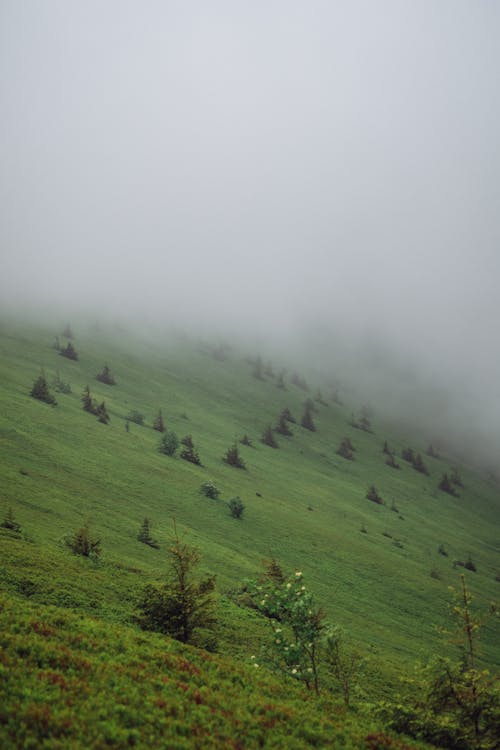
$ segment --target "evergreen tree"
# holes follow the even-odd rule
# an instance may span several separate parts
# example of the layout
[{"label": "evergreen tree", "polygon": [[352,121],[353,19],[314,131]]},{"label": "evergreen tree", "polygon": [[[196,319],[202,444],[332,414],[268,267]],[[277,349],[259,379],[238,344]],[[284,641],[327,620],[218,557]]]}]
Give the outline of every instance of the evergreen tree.
[{"label": "evergreen tree", "polygon": [[96,375],[96,380],[105,384],[110,385],[116,385],[116,381],[109,368],[107,364],[105,364],[102,371]]},{"label": "evergreen tree", "polygon": [[173,456],[176,452],[179,446],[179,440],[177,434],[171,430],[166,430],[162,437],[158,448],[159,452],[169,456]]},{"label": "evergreen tree", "polygon": [[21,525],[15,520],[13,511],[11,506],[9,507],[6,513],[0,526],[13,532],[18,533],[21,531]]},{"label": "evergreen tree", "polygon": [[198,453],[194,445],[191,435],[187,435],[180,441],[183,447],[183,448],[180,454],[181,458],[192,463],[196,465],[201,465],[201,461]]},{"label": "evergreen tree", "polygon": [[59,351],[59,354],[71,360],[77,361],[79,359],[78,355],[71,342],[68,342],[67,346],[63,348]]},{"label": "evergreen tree", "polygon": [[96,408],[92,398],[90,392],[88,384],[87,384],[84,389],[81,399],[83,407],[83,410],[96,415]]},{"label": "evergreen tree", "polygon": [[367,499],[368,499],[375,503],[383,505],[384,503],[383,499],[380,496],[374,485],[373,485],[369,487],[369,488],[366,495]]},{"label": "evergreen tree", "polygon": [[259,356],[255,359],[254,363],[254,367],[253,376],[258,379],[263,379],[263,367],[262,360],[260,356]]},{"label": "evergreen tree", "polygon": [[309,406],[306,403],[305,409],[303,415],[301,419],[301,426],[310,431],[317,431],[312,417],[312,412]]},{"label": "evergreen tree", "polygon": [[344,438],[341,442],[336,452],[339,455],[343,458],[347,460],[354,460],[354,454],[353,456],[354,448],[349,438]]},{"label": "evergreen tree", "polygon": [[458,497],[458,494],[449,479],[447,473],[444,473],[438,487],[442,491],[453,496]]},{"label": "evergreen tree", "polygon": [[240,440],[239,442],[244,445],[251,447],[253,447],[252,441],[246,433]]},{"label": "evergreen tree", "polygon": [[281,371],[277,377],[276,383],[276,387],[280,388],[281,389],[286,390],[286,388],[284,376],[285,375],[284,371]]},{"label": "evergreen tree", "polygon": [[154,420],[153,425],[153,429],[160,432],[160,433],[164,433],[166,430],[163,418],[161,408],[158,412],[158,414]]},{"label": "evergreen tree", "polygon": [[159,548],[158,542],[152,537],[151,533],[150,522],[148,518],[144,518],[144,519],[137,536],[137,540],[151,547],[155,548]]},{"label": "evergreen tree", "polygon": [[428,475],[429,473],[420,453],[414,455],[412,463],[413,468],[417,471],[423,474]]},{"label": "evergreen tree", "polygon": [[69,324],[67,324],[63,331],[61,335],[68,339],[73,339],[73,334],[71,328]]},{"label": "evergreen tree", "polygon": [[291,423],[296,423],[296,420],[292,415],[288,407],[285,407],[282,412],[282,414],[287,421]]},{"label": "evergreen tree", "polygon": [[98,558],[101,553],[101,544],[99,539],[96,539],[91,536],[88,526],[86,525],[76,531],[74,535],[70,539],[68,543],[69,546],[74,553],[85,557],[94,558]]},{"label": "evergreen tree", "polygon": [[261,442],[275,449],[279,447],[277,442],[274,437],[272,427],[268,426],[264,431],[261,440]]},{"label": "evergreen tree", "polygon": [[201,560],[198,551],[194,548],[181,543],[177,537],[168,552],[169,569],[167,582],[161,588],[150,585],[144,589],[139,603],[137,621],[143,629],[164,633],[184,643],[194,643],[198,645],[207,645],[207,636],[211,639],[216,622],[214,593],[215,585],[215,576],[200,579],[195,576],[195,570]]},{"label": "evergreen tree", "polygon": [[239,497],[234,497],[229,500],[228,505],[229,510],[232,517],[236,519],[241,519],[244,511],[245,507],[243,503]]},{"label": "evergreen tree", "polygon": [[236,444],[232,444],[234,445],[227,449],[225,456],[223,457],[223,461],[233,467],[243,469],[247,469],[244,460],[240,457],[238,448]]},{"label": "evergreen tree", "polygon": [[43,370],[35,381],[31,390],[30,393],[31,396],[36,399],[55,406],[57,402],[54,396],[50,393],[46,379]]},{"label": "evergreen tree", "polygon": [[282,412],[278,418],[278,422],[275,428],[275,431],[282,435],[287,436],[292,436],[293,434],[291,430],[288,425],[289,420],[287,418],[285,412]]},{"label": "evergreen tree", "polygon": [[106,408],[104,400],[100,405],[98,405],[95,412],[97,417],[98,417],[98,421],[104,424],[109,424],[110,418]]}]

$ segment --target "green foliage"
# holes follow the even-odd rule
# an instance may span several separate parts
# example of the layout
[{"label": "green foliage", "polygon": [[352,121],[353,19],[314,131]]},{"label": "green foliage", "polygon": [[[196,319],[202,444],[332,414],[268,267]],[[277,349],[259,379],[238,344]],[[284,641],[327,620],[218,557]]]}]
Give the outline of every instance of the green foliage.
[{"label": "green foliage", "polygon": [[194,445],[191,435],[187,435],[179,441],[183,447],[180,454],[180,457],[185,460],[196,465],[201,465],[201,461],[197,450]]},{"label": "green foliage", "polygon": [[458,497],[458,493],[456,491],[447,474],[448,473],[444,473],[442,477],[438,486],[439,489],[444,492],[455,497]]},{"label": "green foliage", "polygon": [[5,529],[12,531],[15,533],[20,533],[21,529],[21,526],[15,519],[12,507],[9,507],[6,512],[0,526]]},{"label": "green foliage", "polygon": [[280,448],[276,440],[275,440],[272,428],[269,424],[264,431],[262,435],[261,442],[275,449]]},{"label": "green foliage", "polygon": [[166,429],[163,418],[161,408],[153,422],[153,429],[161,433],[165,433]]},{"label": "green foliage", "polygon": [[223,461],[229,465],[241,469],[247,469],[244,461],[240,456],[238,448],[236,444],[234,444],[229,448],[228,448],[224,457],[223,456]]},{"label": "green foliage", "polygon": [[244,434],[242,438],[239,440],[240,444],[250,447],[253,447],[253,445],[252,441],[248,435],[246,434]]},{"label": "green foliage", "polygon": [[321,641],[325,628],[323,611],[317,607],[313,596],[304,585],[302,572],[296,571],[295,575],[283,581],[268,578],[248,584],[254,603],[259,611],[269,620],[272,630],[272,636],[268,647],[265,652],[265,657],[271,666],[282,670],[288,675],[305,683],[306,687],[319,693],[319,677],[318,670]]},{"label": "green foliage", "polygon": [[98,421],[104,424],[109,424],[110,418],[104,401],[96,407],[95,413],[98,418]]},{"label": "green foliage", "polygon": [[70,340],[66,346],[66,347],[61,348],[59,352],[60,355],[66,358],[74,361],[78,361],[79,357]]},{"label": "green foliage", "polygon": [[284,409],[278,418],[278,422],[275,428],[274,427],[275,431],[284,436],[292,436],[293,433],[287,424],[291,421],[290,417],[290,413],[288,409]]},{"label": "green foliage", "polygon": [[150,522],[148,518],[144,518],[137,536],[137,540],[153,548],[159,549],[159,543],[152,537],[151,532],[151,526]]},{"label": "green foliage", "polygon": [[133,409],[127,414],[126,419],[130,422],[143,426],[144,424],[144,416],[142,413],[135,409]]},{"label": "green foliage", "polygon": [[60,376],[59,371],[57,371],[55,376],[52,382],[52,385],[56,392],[66,394],[66,395],[71,393],[71,385],[67,382],[63,381]]},{"label": "green foliage", "polygon": [[[208,637],[214,630],[216,624],[214,592],[215,586],[215,576],[199,579],[195,577],[195,571],[201,559],[198,550],[176,539],[168,551],[168,566],[167,581],[161,588],[149,585],[144,588],[138,606],[137,622],[144,630],[152,630],[164,633],[184,643],[213,643],[213,637]],[[205,634],[200,637],[198,631]]]},{"label": "green foliage", "polygon": [[243,503],[239,497],[234,497],[229,500],[228,505],[231,516],[236,519],[240,519],[242,518],[245,507]]},{"label": "green foliage", "polygon": [[471,608],[471,597],[464,578],[461,574],[461,589],[453,592],[454,598],[450,611],[454,624],[453,630],[444,632],[458,648],[458,659],[454,660],[443,656],[432,659],[426,666],[417,668],[417,678],[412,682],[416,691],[404,696],[399,703],[384,702],[381,706],[380,715],[392,728],[427,740],[443,747],[465,750],[494,750],[500,742],[500,693],[498,676],[478,667],[478,636],[484,619],[473,614]]},{"label": "green foliage", "polygon": [[89,558],[96,559],[101,555],[101,541],[91,536],[89,527],[86,525],[76,531],[68,541],[67,544],[74,554]]},{"label": "green foliage", "polygon": [[375,486],[371,485],[368,490],[366,494],[366,498],[378,504],[382,505],[384,504],[384,500],[382,498],[379,494]]},{"label": "green foliage", "polygon": [[317,430],[312,416],[312,410],[311,404],[306,402],[301,420],[301,426],[308,430],[313,432]]},{"label": "green foliage", "polygon": [[343,458],[347,460],[354,460],[354,448],[349,438],[344,437],[341,442],[336,452],[339,455]]},{"label": "green foliage", "polygon": [[340,687],[345,705],[349,706],[353,692],[357,687],[365,664],[365,660],[355,648],[348,647],[345,642],[345,635],[343,630],[339,626],[329,629],[326,637],[325,648],[325,666],[336,684]]},{"label": "green foliage", "polygon": [[163,435],[161,439],[158,447],[158,451],[169,456],[175,455],[180,443],[177,434],[171,430],[167,430]]},{"label": "green foliage", "polygon": [[96,380],[104,384],[109,385],[116,385],[116,381],[109,368],[107,364],[105,364],[102,370],[96,376]]},{"label": "green foliage", "polygon": [[200,488],[200,491],[203,495],[212,499],[216,499],[220,496],[220,491],[216,485],[212,480],[208,480],[203,482]]},{"label": "green foliage", "polygon": [[51,405],[56,405],[57,402],[54,396],[50,393],[46,379],[44,374],[42,370],[42,372],[35,381],[31,390],[30,395],[34,398],[38,400],[42,401]]}]

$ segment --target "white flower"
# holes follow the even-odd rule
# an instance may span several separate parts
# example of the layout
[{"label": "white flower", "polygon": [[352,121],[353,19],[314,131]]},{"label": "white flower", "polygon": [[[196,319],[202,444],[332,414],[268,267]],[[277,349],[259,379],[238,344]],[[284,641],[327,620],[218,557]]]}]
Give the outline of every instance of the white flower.
[{"label": "white flower", "polygon": [[254,662],[253,666],[256,668],[260,667],[259,666],[258,663]]},{"label": "white flower", "polygon": [[264,605],[265,603],[265,599],[261,600],[261,605]]},{"label": "white flower", "polygon": [[310,673],[313,671],[311,667],[310,666],[307,670],[309,674]]},{"label": "white flower", "polygon": [[287,589],[290,589],[291,587],[291,583],[287,583],[286,586]]},{"label": "white flower", "polygon": [[275,631],[276,634],[280,633],[281,631],[282,633],[282,629],[280,628],[276,628]]},{"label": "white flower", "polygon": [[300,577],[302,576],[302,572],[300,571],[296,571],[295,575],[296,577]]},{"label": "white flower", "polygon": [[277,638],[276,640],[275,638],[275,643],[278,644],[282,643],[281,642],[281,639]]},{"label": "white flower", "polygon": [[254,656],[253,654],[250,658],[252,659],[250,660],[255,660],[256,658],[255,654]]},{"label": "white flower", "polygon": [[305,585],[304,587],[303,585],[301,588],[302,591],[305,591],[306,589]]},{"label": "white flower", "polygon": [[296,674],[297,673],[297,669],[295,668],[294,668],[290,671],[292,671],[292,674]]}]

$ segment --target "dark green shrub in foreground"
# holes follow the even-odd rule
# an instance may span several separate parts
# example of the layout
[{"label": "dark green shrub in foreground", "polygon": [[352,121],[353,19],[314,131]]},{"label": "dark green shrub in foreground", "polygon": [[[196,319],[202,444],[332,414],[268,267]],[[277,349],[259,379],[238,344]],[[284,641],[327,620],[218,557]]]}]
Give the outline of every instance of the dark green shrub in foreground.
[{"label": "dark green shrub in foreground", "polygon": [[195,643],[199,645],[213,643],[213,631],[216,624],[214,591],[215,587],[215,577],[197,578],[194,572],[200,561],[200,555],[196,549],[180,542],[177,538],[168,551],[168,565],[167,582],[162,586],[158,587],[151,585],[146,586],[142,593],[138,606],[138,614],[135,619],[143,629],[164,633],[184,643]]},{"label": "dark green shrub in foreground", "polygon": [[173,456],[177,450],[179,446],[179,439],[175,432],[171,430],[167,430],[162,437],[158,448],[159,452],[169,456]]},{"label": "dark green shrub in foreground", "polygon": [[234,497],[229,500],[228,505],[231,516],[236,519],[240,519],[242,518],[245,507],[243,503],[239,497]]},{"label": "dark green shrub in foreground", "polygon": [[54,396],[50,393],[46,379],[44,373],[42,372],[35,381],[31,390],[30,393],[31,396],[36,399],[55,406],[57,402]]}]

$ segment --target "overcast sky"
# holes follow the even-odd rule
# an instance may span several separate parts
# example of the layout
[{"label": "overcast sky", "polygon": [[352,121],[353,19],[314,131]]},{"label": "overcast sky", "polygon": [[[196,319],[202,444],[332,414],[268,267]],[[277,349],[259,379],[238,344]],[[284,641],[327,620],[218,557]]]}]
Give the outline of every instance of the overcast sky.
[{"label": "overcast sky", "polygon": [[30,298],[32,308],[55,300],[64,309],[76,304],[168,316],[173,314],[286,333],[326,324],[349,330],[359,341],[380,340],[412,361],[421,357],[439,381],[441,368],[499,405],[500,233],[500,3],[495,0],[301,0],[206,1],[131,0],[0,0],[0,238],[2,299],[17,302]]}]

